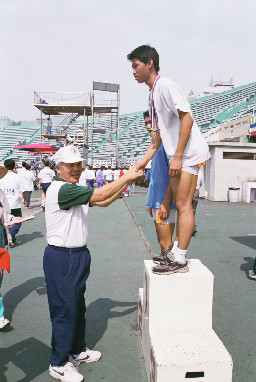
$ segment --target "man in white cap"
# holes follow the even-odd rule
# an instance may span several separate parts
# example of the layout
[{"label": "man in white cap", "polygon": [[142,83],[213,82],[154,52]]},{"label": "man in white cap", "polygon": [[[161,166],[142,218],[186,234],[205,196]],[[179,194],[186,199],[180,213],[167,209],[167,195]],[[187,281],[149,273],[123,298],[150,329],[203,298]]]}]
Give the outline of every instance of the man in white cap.
[{"label": "man in white cap", "polygon": [[85,342],[85,313],[86,309],[84,300],[85,284],[90,272],[91,257],[87,247],[88,229],[87,216],[89,204],[95,206],[105,206],[117,199],[127,185],[142,177],[144,173],[141,169],[137,173],[133,167],[122,177],[117,180],[98,189],[77,186],[82,170],[82,159],[76,146],[67,146],[58,150],[53,159],[56,163],[58,175],[48,189],[46,197],[45,211],[47,238],[48,245],[44,253],[44,269],[52,327],[52,353],[49,370],[51,376],[64,382],[78,382],[83,381],[83,376],[78,372],[77,367],[82,362],[87,363],[97,361],[101,358],[101,353],[87,349]]}]

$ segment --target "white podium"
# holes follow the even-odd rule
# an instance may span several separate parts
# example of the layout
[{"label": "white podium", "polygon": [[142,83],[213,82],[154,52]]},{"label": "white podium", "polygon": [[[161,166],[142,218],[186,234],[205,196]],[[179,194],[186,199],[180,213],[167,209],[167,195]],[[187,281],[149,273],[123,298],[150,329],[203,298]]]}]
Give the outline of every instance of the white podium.
[{"label": "white podium", "polygon": [[138,324],[148,380],[150,382],[166,382],[170,381],[179,382],[193,381],[216,382],[232,382],[232,358],[212,328],[213,274],[198,260],[191,260],[189,266],[189,272],[169,275],[157,275],[152,272],[153,262],[145,260],[144,287],[139,290]]}]

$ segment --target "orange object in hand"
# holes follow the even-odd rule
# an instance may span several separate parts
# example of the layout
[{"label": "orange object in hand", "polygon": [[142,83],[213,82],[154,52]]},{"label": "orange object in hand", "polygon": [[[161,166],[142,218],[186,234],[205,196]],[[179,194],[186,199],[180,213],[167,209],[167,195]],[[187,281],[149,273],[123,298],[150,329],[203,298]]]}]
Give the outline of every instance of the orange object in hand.
[{"label": "orange object in hand", "polygon": [[156,217],[156,221],[158,224],[162,224],[163,220],[160,216],[160,213],[158,212]]}]

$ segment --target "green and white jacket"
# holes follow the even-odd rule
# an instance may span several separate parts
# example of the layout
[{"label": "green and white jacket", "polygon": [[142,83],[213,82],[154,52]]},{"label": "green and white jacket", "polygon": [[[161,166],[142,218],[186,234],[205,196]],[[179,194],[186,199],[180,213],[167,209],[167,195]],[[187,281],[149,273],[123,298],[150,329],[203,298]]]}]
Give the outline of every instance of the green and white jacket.
[{"label": "green and white jacket", "polygon": [[72,248],[82,247],[87,245],[88,235],[88,224],[87,217],[89,206],[89,202],[94,191],[93,188],[78,186],[65,181],[57,177],[55,177],[53,182],[47,190],[45,208],[46,230],[48,244],[61,247]]}]

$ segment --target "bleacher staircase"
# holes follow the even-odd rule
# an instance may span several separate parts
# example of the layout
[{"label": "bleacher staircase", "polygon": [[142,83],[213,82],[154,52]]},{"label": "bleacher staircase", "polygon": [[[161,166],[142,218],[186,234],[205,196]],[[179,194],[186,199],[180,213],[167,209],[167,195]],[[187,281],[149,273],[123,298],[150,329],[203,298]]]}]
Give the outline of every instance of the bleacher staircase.
[{"label": "bleacher staircase", "polygon": [[145,260],[144,284],[143,288],[139,289],[139,305],[138,324],[142,348],[144,355],[148,382],[165,382],[169,381],[180,382],[192,381],[213,382],[232,382],[232,371],[233,363],[230,355],[212,328],[213,275],[198,259],[192,259],[189,265],[189,272],[169,275],[157,275],[152,272],[153,261]]}]

